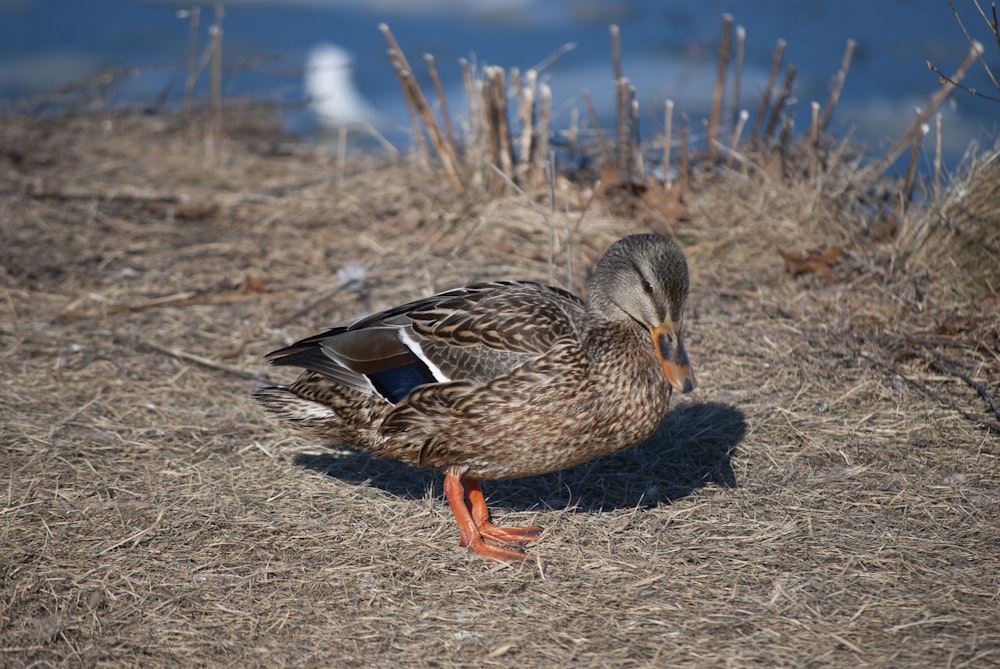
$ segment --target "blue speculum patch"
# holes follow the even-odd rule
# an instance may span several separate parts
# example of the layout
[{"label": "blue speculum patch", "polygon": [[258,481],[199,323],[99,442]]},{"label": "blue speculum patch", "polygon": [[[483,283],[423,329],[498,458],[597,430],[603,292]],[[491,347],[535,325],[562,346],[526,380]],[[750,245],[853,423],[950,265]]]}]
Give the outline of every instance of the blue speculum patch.
[{"label": "blue speculum patch", "polygon": [[392,403],[396,404],[406,398],[412,390],[418,386],[435,382],[434,376],[421,360],[388,370],[367,375],[372,384],[378,393]]}]

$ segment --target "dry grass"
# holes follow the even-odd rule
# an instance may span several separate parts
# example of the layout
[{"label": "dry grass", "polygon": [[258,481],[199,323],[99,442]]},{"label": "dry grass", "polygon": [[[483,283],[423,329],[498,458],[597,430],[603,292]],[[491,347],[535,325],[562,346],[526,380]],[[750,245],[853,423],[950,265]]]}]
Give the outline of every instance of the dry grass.
[{"label": "dry grass", "polygon": [[[330,157],[232,120],[216,166],[208,169],[188,126],[164,118],[5,119],[0,126],[0,269],[1,458],[7,475],[0,527],[0,666],[570,666],[994,666],[1000,658],[1000,441],[977,383],[996,403],[1000,372],[1000,322],[997,294],[966,294],[963,283],[914,256],[902,274],[893,247],[868,240],[871,214],[854,194],[849,167],[806,185],[754,184],[735,172],[692,179],[689,220],[676,230],[687,245],[694,281],[687,339],[700,389],[677,406],[646,445],[559,474],[492,485],[486,489],[500,520],[548,527],[537,547],[543,567],[512,568],[486,561],[457,546],[457,533],[435,475],[302,441],[266,419],[248,399],[256,376],[288,377],[262,366],[263,353],[338,319],[475,279],[549,277],[550,231],[544,218],[520,197],[456,199],[445,182],[406,165],[369,165],[360,157],[342,184]],[[562,251],[555,252],[555,280],[580,286],[589,264],[610,241],[639,227],[597,201],[571,239],[572,271]],[[790,277],[774,247],[823,248],[853,243],[828,277]],[[335,272],[351,260],[365,263],[372,277],[361,292],[338,289]]]}]

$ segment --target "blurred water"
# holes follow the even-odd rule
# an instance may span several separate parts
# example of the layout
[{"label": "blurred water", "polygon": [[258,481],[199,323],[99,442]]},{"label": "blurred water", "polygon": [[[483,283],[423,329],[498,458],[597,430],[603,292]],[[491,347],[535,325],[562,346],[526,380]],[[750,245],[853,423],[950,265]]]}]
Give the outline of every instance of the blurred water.
[{"label": "blurred water", "polygon": [[[613,90],[607,24],[616,23],[621,27],[624,70],[639,92],[644,128],[662,127],[662,100],[668,96],[695,121],[705,114],[714,79],[722,12],[731,13],[747,33],[742,105],[755,111],[777,39],[788,41],[785,62],[797,64],[797,120],[804,129],[809,101],[825,102],[848,37],[859,43],[833,125],[837,134],[851,132],[860,140],[881,144],[899,135],[938,83],[924,62],[930,59],[950,73],[969,49],[946,0],[761,0],[607,1],[477,0],[377,0],[373,2],[320,0],[246,0],[226,3],[224,24],[225,94],[288,103],[287,123],[295,132],[313,133],[316,124],[303,108],[302,66],[310,49],[321,42],[333,42],[354,55],[353,80],[378,113],[377,123],[391,134],[407,123],[406,112],[376,24],[387,21],[417,71],[424,72],[422,53],[433,53],[457,114],[464,113],[458,58],[527,70],[569,41],[578,45],[542,73],[552,87],[556,125],[566,125],[574,109],[581,111],[581,91],[588,89],[604,120],[612,116]],[[68,82],[111,67],[142,66],[137,76],[120,78],[105,92],[113,103],[128,101],[181,100],[188,25],[176,13],[191,4],[126,0],[0,0],[0,97],[32,101]],[[1000,105],[958,93],[945,105],[945,147],[952,165],[971,140],[997,131]],[[954,0],[975,36],[986,42],[986,59],[1000,74],[1000,52],[968,0]],[[965,82],[987,92],[991,86],[977,63]],[[213,9],[204,5],[200,32],[203,46]],[[198,91],[203,95],[208,83],[202,75]]]}]

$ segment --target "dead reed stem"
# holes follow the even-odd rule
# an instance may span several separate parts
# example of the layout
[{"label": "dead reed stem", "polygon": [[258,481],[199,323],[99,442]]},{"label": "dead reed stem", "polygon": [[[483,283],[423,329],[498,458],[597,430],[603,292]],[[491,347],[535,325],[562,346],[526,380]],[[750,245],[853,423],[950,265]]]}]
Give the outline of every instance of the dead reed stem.
[{"label": "dead reed stem", "polygon": [[728,164],[732,165],[733,160],[738,150],[740,138],[744,129],[750,113],[746,110],[740,110],[732,132],[729,144]]},{"label": "dead reed stem", "polygon": [[475,124],[477,115],[475,112],[475,97],[473,93],[472,78],[469,63],[466,58],[458,58],[463,84],[469,109],[470,129],[475,135],[476,131]]},{"label": "dead reed stem", "polygon": [[888,169],[917,136],[922,136],[921,127],[947,98],[967,72],[969,68],[979,57],[982,50],[981,45],[976,44],[971,47],[965,57],[952,76],[944,81],[940,89],[929,98],[927,106],[919,116],[891,147],[883,158],[872,167],[879,172],[883,172]]},{"label": "dead reed stem", "polygon": [[933,201],[936,203],[940,201],[941,191],[942,157],[942,115],[940,112],[935,115],[935,148],[933,166]]},{"label": "dead reed stem", "polygon": [[679,147],[681,160],[680,169],[680,174],[681,192],[688,192],[689,183],[688,179],[689,173],[688,138],[688,123],[686,114],[682,112],[680,123],[680,145]]},{"label": "dead reed stem", "polygon": [[734,58],[733,79],[731,98],[731,125],[735,129],[740,117],[741,90],[742,72],[745,50],[745,42],[746,32],[744,26],[737,26],[736,31],[736,46]]},{"label": "dead reed stem", "polygon": [[75,307],[55,314],[54,319],[61,321],[66,321],[102,317],[110,314],[139,312],[152,309],[168,307],[177,308],[195,306],[231,304],[264,299],[273,300],[288,299],[290,293],[270,293],[231,291],[214,294],[209,294],[202,291],[186,291],[156,298],[121,304],[105,304],[89,308]]},{"label": "dead reed stem", "polygon": [[805,135],[800,142],[793,159],[791,163],[793,169],[799,172],[807,171],[806,159],[812,143],[812,139],[818,124],[818,103],[814,101],[810,103],[811,111],[810,122]]},{"label": "dead reed stem", "polygon": [[645,171],[644,159],[642,151],[639,145],[641,133],[639,123],[639,105],[636,90],[634,86],[630,86],[629,96],[630,100],[630,169],[634,166],[636,175],[641,179],[644,179]]},{"label": "dead reed stem", "polygon": [[914,125],[919,128],[919,132],[914,133],[910,159],[908,165],[903,185],[903,190],[905,201],[910,202],[915,182],[916,169],[922,141],[928,130],[926,123],[923,122],[924,115],[919,108],[915,110],[914,119]]},{"label": "dead reed stem", "polygon": [[[997,6],[995,2],[991,2],[991,15],[989,18],[984,10],[983,10],[979,0],[973,0],[973,4],[982,19],[994,36],[998,50],[1000,50],[1000,20],[998,17]],[[994,87],[1000,92],[1000,84],[988,65],[982,58],[982,52],[980,49],[980,62],[986,72]],[[949,4],[957,17],[957,12],[955,9],[953,0],[949,0]]]},{"label": "dead reed stem", "polygon": [[555,270],[556,232],[555,220],[556,216],[556,186],[555,161],[554,154],[551,158],[551,168],[547,170],[549,191],[550,209],[548,219],[549,234],[548,281],[549,285],[555,285]]},{"label": "dead reed stem", "polygon": [[820,104],[814,100],[811,104],[811,122],[809,134],[809,152],[810,158],[809,162],[808,175],[810,179],[814,179],[817,173],[819,156],[820,142],[822,135],[822,128],[820,120]]},{"label": "dead reed stem", "polygon": [[189,28],[189,39],[187,56],[183,107],[185,114],[190,114],[192,107],[194,86],[197,78],[198,46],[198,32],[200,21],[200,7],[195,6],[188,10]]},{"label": "dead reed stem", "polygon": [[[1000,93],[1000,83],[989,64],[983,57],[983,46],[972,37],[961,18],[953,0],[947,0],[956,22],[970,47],[978,51],[978,59],[983,70],[995,89]],[[972,0],[978,13],[994,37],[999,51],[1000,49],[1000,21],[998,17],[996,3],[991,3],[991,17],[987,16],[981,5],[979,0]],[[957,81],[952,81],[955,85],[970,94],[979,97],[995,102],[1000,102],[1000,98],[985,94],[980,91],[959,85]],[[927,67],[945,81],[950,80],[931,61],[927,61]]]},{"label": "dead reed stem", "polygon": [[181,360],[185,360],[213,370],[219,371],[232,376],[252,381],[261,381],[261,375],[218,362],[211,359],[182,350],[176,347],[162,346],[151,341],[139,338],[137,343],[152,350]]},{"label": "dead reed stem", "polygon": [[396,41],[387,24],[381,23],[379,27],[390,47],[392,61],[402,85],[404,97],[411,99],[437,153],[440,161],[453,188],[460,196],[466,192],[459,176],[457,156],[454,145],[447,142],[443,134],[403,52]]},{"label": "dead reed stem", "polygon": [[535,133],[537,144],[534,149],[532,179],[535,184],[539,184],[545,179],[546,166],[550,165],[551,173],[555,174],[555,159],[553,154],[550,160],[545,159],[550,154],[549,143],[549,138],[551,119],[551,103],[552,95],[551,88],[543,82],[538,88],[539,100],[537,129]]},{"label": "dead reed stem", "polygon": [[773,108],[761,141],[764,145],[769,142],[778,123],[781,118],[782,112],[790,96],[797,69],[795,65],[790,65],[786,71],[786,75],[782,89]]},{"label": "dead reed stem", "polygon": [[763,93],[750,137],[750,141],[755,146],[758,142],[759,134],[766,114],[769,107],[771,98],[782,63],[784,50],[786,46],[786,42],[782,39],[778,39],[776,45],[768,80]]},{"label": "dead reed stem", "polygon": [[778,144],[781,155],[786,158],[789,154],[794,130],[794,122],[790,108],[789,114],[782,118],[781,129]]},{"label": "dead reed stem", "polygon": [[610,150],[603,136],[600,126],[598,117],[590,96],[589,91],[585,89],[582,94],[585,106],[587,109],[590,122],[593,128],[598,149],[598,154],[602,160],[608,160],[610,155]]},{"label": "dead reed stem", "polygon": [[567,42],[562,45],[552,53],[531,68],[537,72],[541,72],[551,65],[568,52],[574,50],[578,45],[574,42]]},{"label": "dead reed stem", "polygon": [[418,112],[414,100],[407,93],[407,84],[402,66],[397,60],[395,51],[390,47],[387,52],[400,85],[407,110],[417,155],[421,165],[425,169],[431,169],[432,163],[429,151],[420,124]]},{"label": "dead reed stem", "polygon": [[532,157],[533,140],[535,132],[534,127],[534,112],[537,94],[537,71],[530,69],[525,72],[524,80],[521,86],[517,87],[517,99],[518,115],[521,126],[521,132],[519,140],[519,148],[518,163],[516,170],[518,177],[522,179],[527,176],[534,164]]},{"label": "dead reed stem", "polygon": [[663,157],[662,159],[664,183],[669,185],[670,182],[669,173],[672,142],[672,124],[674,109],[674,102],[671,100],[665,100],[665,107],[664,138]]},{"label": "dead reed stem", "polygon": [[486,85],[483,92],[484,102],[486,113],[486,124],[492,164],[508,178],[498,182],[494,179],[495,193],[506,193],[512,172],[512,164],[510,146],[510,136],[508,124],[505,79],[505,73],[502,67],[492,66],[486,69]]},{"label": "dead reed stem", "polygon": [[221,82],[222,74],[222,24],[224,16],[224,6],[218,3],[215,7],[215,20],[210,29],[211,43],[211,61],[212,65],[210,83],[211,117],[209,133],[209,140],[210,152],[214,161],[218,159],[220,147],[222,130],[222,86]]},{"label": "dead reed stem", "polygon": [[714,163],[717,149],[716,144],[719,134],[719,130],[727,70],[730,53],[731,37],[733,18],[731,14],[722,14],[722,37],[720,43],[717,74],[708,128],[707,143],[707,158],[709,165]]},{"label": "dead reed stem", "polygon": [[913,140],[910,157],[902,188],[899,194],[896,216],[896,227],[893,235],[896,240],[905,237],[908,226],[907,208],[911,200],[915,181],[916,169],[922,140],[927,131],[927,126],[923,121],[924,115],[918,107],[914,113],[913,126],[917,127],[920,131],[913,134]]},{"label": "dead reed stem", "polygon": [[631,115],[629,99],[629,81],[624,78],[618,78],[616,82],[617,114],[617,131],[616,164],[623,183],[629,183],[631,179],[631,148],[630,121]]},{"label": "dead reed stem", "polygon": [[435,58],[432,54],[426,53],[424,57],[435,92],[438,99],[440,112],[445,128],[446,137],[449,145],[452,147],[452,152],[457,155],[457,144],[446,99],[436,66]]},{"label": "dead reed stem", "polygon": [[856,42],[852,39],[848,39],[846,43],[845,49],[840,67],[837,72],[831,90],[830,96],[823,111],[822,118],[819,128],[820,132],[826,132],[845,82],[856,45]]},{"label": "dead reed stem", "polygon": [[617,139],[616,152],[616,165],[619,171],[622,182],[626,184],[631,182],[631,153],[630,124],[631,114],[629,96],[629,83],[623,75],[623,69],[621,55],[620,31],[618,26],[613,24],[610,29],[611,52],[616,94]]},{"label": "dead reed stem", "polygon": [[511,137],[509,123],[505,77],[505,72],[503,68],[497,66],[493,71],[493,94],[492,98],[495,104],[497,127],[497,137],[500,159],[499,167],[508,175],[513,174],[513,158],[511,148]]},{"label": "dead reed stem", "polygon": [[408,65],[397,46],[393,48],[394,39],[389,42],[390,46],[387,52],[390,62],[397,77],[408,114],[414,143],[416,147],[416,153],[422,167],[426,169],[431,169],[432,163],[428,148],[420,126],[419,115],[415,100],[408,93],[408,85],[406,75]]},{"label": "dead reed stem", "polygon": [[464,87],[469,109],[470,129],[473,139],[476,143],[482,141],[482,101],[481,96],[475,93],[472,75],[468,60],[460,57],[459,62]]},{"label": "dead reed stem", "polygon": [[519,68],[515,67],[510,67],[509,74],[509,78],[510,90],[514,92],[515,97],[519,95],[521,90],[522,85]]},{"label": "dead reed stem", "polygon": [[623,70],[621,56],[620,31],[618,25],[612,24],[609,28],[611,44],[611,51],[614,79],[616,81],[620,80],[623,76]]}]

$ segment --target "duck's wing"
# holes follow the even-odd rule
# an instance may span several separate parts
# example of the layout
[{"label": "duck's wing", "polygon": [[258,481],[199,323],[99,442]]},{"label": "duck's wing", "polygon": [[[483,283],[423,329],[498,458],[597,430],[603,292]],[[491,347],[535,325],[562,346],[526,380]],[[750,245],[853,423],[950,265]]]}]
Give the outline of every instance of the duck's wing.
[{"label": "duck's wing", "polygon": [[531,282],[504,281],[471,285],[439,294],[341,324],[267,355],[272,364],[300,367],[358,391],[376,394],[396,404],[418,385],[456,381],[483,383],[508,373],[520,365],[547,352],[558,339],[577,334],[585,308],[580,298],[560,289]]}]

